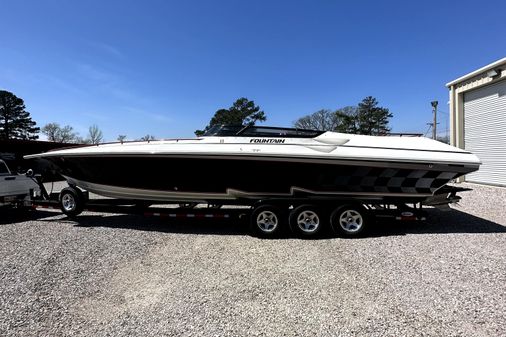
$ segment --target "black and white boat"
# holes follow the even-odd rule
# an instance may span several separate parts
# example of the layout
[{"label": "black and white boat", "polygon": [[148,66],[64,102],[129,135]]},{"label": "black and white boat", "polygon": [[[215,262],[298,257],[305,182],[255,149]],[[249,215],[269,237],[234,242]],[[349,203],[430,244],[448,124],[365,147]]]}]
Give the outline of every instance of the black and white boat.
[{"label": "black and white boat", "polygon": [[478,169],[480,164],[479,158],[469,152],[423,137],[366,136],[308,130],[255,126],[219,126],[211,129],[205,136],[193,139],[180,139],[153,141],[113,143],[52,151],[26,156],[25,158],[41,158],[51,161],[70,184],[100,195],[116,198],[143,200],[207,202],[305,197],[310,198],[356,198],[362,200],[385,200],[400,198],[422,201],[432,197],[436,191],[453,179]]}]

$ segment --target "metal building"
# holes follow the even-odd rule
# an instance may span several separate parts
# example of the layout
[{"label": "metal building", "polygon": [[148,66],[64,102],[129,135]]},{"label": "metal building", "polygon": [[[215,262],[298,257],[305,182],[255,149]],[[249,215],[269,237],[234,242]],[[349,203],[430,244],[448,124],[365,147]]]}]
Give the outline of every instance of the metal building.
[{"label": "metal building", "polygon": [[467,175],[465,181],[491,185],[506,186],[506,57],[445,84],[449,88],[450,130],[450,141],[452,145],[472,152],[480,158],[483,164],[478,171]]}]

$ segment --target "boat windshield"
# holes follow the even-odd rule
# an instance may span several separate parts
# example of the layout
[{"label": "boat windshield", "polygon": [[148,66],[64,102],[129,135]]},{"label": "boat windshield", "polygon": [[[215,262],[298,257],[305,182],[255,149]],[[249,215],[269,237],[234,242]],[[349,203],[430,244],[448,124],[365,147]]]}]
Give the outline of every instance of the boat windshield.
[{"label": "boat windshield", "polygon": [[260,126],[225,125],[215,125],[208,130],[203,136],[227,136],[250,137],[275,137],[298,138],[313,138],[320,135],[325,131],[314,130],[310,130],[291,128]]},{"label": "boat windshield", "polygon": [[208,130],[204,133],[204,136],[234,136],[238,134],[238,132],[242,130],[242,129],[246,127],[242,125],[217,125],[213,126]]}]

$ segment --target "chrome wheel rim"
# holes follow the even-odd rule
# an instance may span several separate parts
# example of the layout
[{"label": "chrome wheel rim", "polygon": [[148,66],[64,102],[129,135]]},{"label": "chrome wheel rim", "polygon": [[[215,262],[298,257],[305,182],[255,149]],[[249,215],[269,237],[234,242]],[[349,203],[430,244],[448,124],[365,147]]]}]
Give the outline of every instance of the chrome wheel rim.
[{"label": "chrome wheel rim", "polygon": [[256,218],[257,226],[264,232],[270,232],[274,231],[277,227],[279,222],[277,216],[274,212],[265,210],[267,211],[265,211],[260,212],[257,216],[257,220]]},{"label": "chrome wheel rim", "polygon": [[301,212],[297,217],[297,224],[299,228],[303,231],[308,233],[316,231],[319,226],[320,222],[320,220],[318,216],[315,212],[310,210],[308,210]]},{"label": "chrome wheel rim", "polygon": [[71,211],[75,209],[76,205],[74,197],[71,194],[67,193],[63,195],[62,200],[62,204],[63,208],[67,211]]},{"label": "chrome wheel rim", "polygon": [[339,223],[342,229],[348,232],[354,232],[359,231],[363,224],[363,219],[362,215],[358,212],[354,210],[347,210],[343,212],[342,212],[339,219]]}]

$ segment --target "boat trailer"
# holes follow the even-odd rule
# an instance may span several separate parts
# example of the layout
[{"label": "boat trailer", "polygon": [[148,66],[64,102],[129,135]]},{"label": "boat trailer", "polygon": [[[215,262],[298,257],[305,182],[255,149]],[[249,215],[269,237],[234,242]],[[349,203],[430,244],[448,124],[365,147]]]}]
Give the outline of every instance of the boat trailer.
[{"label": "boat trailer", "polygon": [[69,186],[58,192],[48,193],[40,176],[32,176],[40,187],[40,195],[33,195],[25,205],[35,209],[59,209],[70,218],[75,217],[84,211],[100,213],[127,214],[134,214],[150,217],[158,217],[176,220],[187,219],[196,220],[205,219],[238,220],[249,219],[249,227],[253,235],[266,238],[277,237],[283,227],[287,227],[296,236],[309,238],[318,236],[328,224],[335,234],[345,237],[354,237],[361,236],[366,228],[374,221],[425,221],[428,215],[422,206],[445,207],[461,199],[456,194],[470,189],[451,186],[445,186],[426,202],[410,202],[403,198],[393,199],[387,202],[362,199],[340,198],[311,198],[307,197],[291,198],[270,198],[263,200],[240,200],[230,203],[230,201],[216,204],[183,203],[174,201],[164,202],[149,200],[132,200],[108,198],[90,198],[89,191],[84,191],[75,186]]}]

